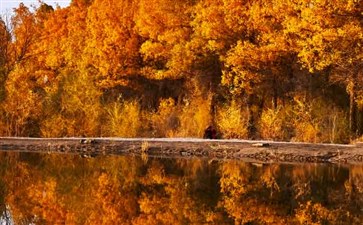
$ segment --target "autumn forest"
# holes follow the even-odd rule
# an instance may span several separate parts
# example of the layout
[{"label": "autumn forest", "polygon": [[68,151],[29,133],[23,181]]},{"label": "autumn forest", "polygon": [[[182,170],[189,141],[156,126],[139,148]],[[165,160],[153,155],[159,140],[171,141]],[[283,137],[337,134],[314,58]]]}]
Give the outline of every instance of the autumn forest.
[{"label": "autumn forest", "polygon": [[215,126],[220,137],[334,143],[348,143],[363,136],[363,1],[358,0],[73,0],[68,8],[54,8],[44,3],[33,9],[20,4],[11,15],[0,15],[0,136],[61,137],[87,136],[92,137],[202,137],[204,129],[209,125]]}]

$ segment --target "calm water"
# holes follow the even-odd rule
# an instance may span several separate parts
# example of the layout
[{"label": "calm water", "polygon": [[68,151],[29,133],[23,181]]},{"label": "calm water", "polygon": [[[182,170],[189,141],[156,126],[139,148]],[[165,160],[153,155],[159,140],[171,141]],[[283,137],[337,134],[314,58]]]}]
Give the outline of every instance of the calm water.
[{"label": "calm water", "polygon": [[82,158],[76,155],[61,155],[0,152],[0,224],[210,224],[363,224],[363,166],[338,166],[325,164],[289,165],[270,164],[266,165],[245,163],[238,161],[219,161],[200,159],[170,159],[142,158],[127,156],[105,156],[94,158]]}]

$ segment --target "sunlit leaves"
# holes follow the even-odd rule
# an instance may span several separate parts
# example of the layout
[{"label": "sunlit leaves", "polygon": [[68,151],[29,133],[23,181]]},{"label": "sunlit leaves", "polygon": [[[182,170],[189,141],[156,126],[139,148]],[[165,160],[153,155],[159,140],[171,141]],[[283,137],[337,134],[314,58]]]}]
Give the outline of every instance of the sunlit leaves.
[{"label": "sunlit leaves", "polygon": [[42,93],[41,89],[37,86],[36,82],[36,77],[32,76],[35,72],[32,70],[28,71],[27,69],[34,69],[30,67],[26,68],[19,66],[14,69],[6,83],[7,97],[2,106],[6,113],[6,123],[8,127],[7,135],[14,136],[37,135],[37,122],[41,114],[41,101]]},{"label": "sunlit leaves", "polygon": [[118,1],[109,0],[105,1],[95,1],[89,9],[87,16],[87,30],[90,35],[86,44],[85,53],[85,63],[92,64],[99,72],[98,76],[100,80],[100,86],[104,88],[125,84],[125,79],[136,74],[137,73],[139,57],[139,37],[135,32],[133,18],[136,10],[137,2],[127,0],[123,1]]},{"label": "sunlit leaves", "polygon": [[70,13],[68,9],[57,9],[52,15],[49,19],[44,22],[43,34],[43,38],[41,42],[37,43],[40,52],[45,53],[38,56],[38,60],[43,61],[46,67],[53,69],[58,69],[65,66],[67,63],[65,57],[65,52],[67,49],[68,44],[67,43],[67,36],[69,29],[67,26],[67,18]]},{"label": "sunlit leaves", "polygon": [[189,69],[188,66],[190,63],[190,55],[184,54],[188,51],[185,46],[190,38],[191,33],[190,20],[191,22],[190,12],[193,1],[180,1],[156,0],[153,2],[140,0],[140,5],[135,22],[137,31],[145,40],[140,47],[140,51],[144,59],[146,66],[143,71],[143,74],[150,79],[179,78],[186,75],[182,73]]},{"label": "sunlit leaves", "polygon": [[[51,101],[55,100],[59,102],[59,110],[50,115],[48,119],[58,114],[60,114],[67,125],[63,128],[67,130],[65,133],[69,135],[78,136],[84,135],[91,136],[99,136],[99,131],[100,127],[99,125],[101,113],[101,107],[100,100],[101,92],[97,89],[92,72],[87,70],[73,71],[66,70],[62,73],[63,78],[60,82],[60,86],[53,95],[60,96],[57,98],[49,98],[47,103],[51,105],[48,106],[52,108]],[[53,127],[49,127],[46,129],[55,129],[54,125]],[[56,126],[60,126],[55,124],[54,124]]]},{"label": "sunlit leaves", "polygon": [[[210,0],[186,1],[154,0],[150,1],[78,0],[66,8],[53,9],[45,3],[31,10],[21,4],[15,11],[10,24],[2,23],[0,50],[0,100],[6,100],[2,109],[9,117],[3,116],[1,124],[14,123],[10,115],[15,114],[19,118],[29,118],[26,111],[16,111],[16,105],[10,102],[21,102],[16,93],[14,81],[23,83],[22,87],[30,89],[26,95],[36,99],[30,107],[39,107],[32,123],[42,124],[40,129],[45,132],[34,132],[34,135],[66,136],[84,133],[94,134],[104,128],[88,126],[72,134],[70,127],[79,127],[82,120],[76,119],[80,107],[87,107],[86,111],[98,112],[91,116],[100,127],[106,119],[102,116],[108,114],[108,107],[114,103],[119,104],[117,96],[124,95],[131,101],[139,102],[146,114],[152,114],[162,98],[175,98],[179,113],[187,110],[192,100],[193,106],[198,104],[199,99],[210,99],[202,125],[214,121],[216,105],[228,105],[232,98],[242,98],[246,102],[252,95],[257,100],[249,103],[249,117],[258,125],[262,111],[272,104],[275,110],[279,104],[289,102],[296,96],[304,95],[308,92],[317,92],[321,87],[306,87],[323,77],[328,77],[322,84],[328,87],[334,82],[346,89],[351,97],[351,105],[356,104],[362,105],[362,49],[363,41],[361,15],[363,5],[361,1],[323,0],[270,1],[262,0]],[[180,80],[180,87],[171,93],[161,84],[172,80]],[[182,128],[184,121],[171,131],[173,135],[181,133],[195,136],[189,127]],[[65,132],[51,131],[52,127],[62,121]],[[309,84],[303,84],[304,76],[312,74],[316,75]],[[81,96],[78,92],[84,88],[85,92]],[[88,84],[77,84],[84,81]],[[19,125],[24,127],[27,122]],[[35,95],[29,95],[33,90]]]}]

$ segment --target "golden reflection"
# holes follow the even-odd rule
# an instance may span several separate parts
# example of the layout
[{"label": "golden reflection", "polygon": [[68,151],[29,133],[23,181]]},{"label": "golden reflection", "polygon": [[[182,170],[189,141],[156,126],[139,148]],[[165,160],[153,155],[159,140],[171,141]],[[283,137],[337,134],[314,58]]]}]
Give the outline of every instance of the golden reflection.
[{"label": "golden reflection", "polygon": [[66,155],[18,153],[8,153],[0,152],[0,221],[12,221],[16,224],[221,224],[360,224],[363,220],[363,165],[339,166],[321,164],[293,165],[281,164],[254,164],[237,161],[211,161],[200,159],[162,159],[150,158],[146,161],[141,158],[130,156],[101,156],[94,158],[83,158],[77,155]]}]

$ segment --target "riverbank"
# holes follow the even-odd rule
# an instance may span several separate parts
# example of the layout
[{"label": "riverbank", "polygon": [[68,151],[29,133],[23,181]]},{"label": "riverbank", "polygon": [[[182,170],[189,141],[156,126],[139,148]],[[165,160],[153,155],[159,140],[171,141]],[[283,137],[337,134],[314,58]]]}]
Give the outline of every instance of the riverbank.
[{"label": "riverbank", "polygon": [[223,139],[217,140],[186,138],[100,138],[22,138],[2,137],[0,140],[0,151],[7,151],[35,152],[52,153],[60,153],[79,154],[85,157],[95,157],[101,154],[105,155],[110,154],[131,154],[148,156],[189,157],[205,157],[219,159],[236,159],[254,162],[264,162],[268,163],[281,162],[338,163],[363,164],[363,143],[359,143],[352,145],[322,144],[298,143],[263,141],[237,140],[227,140]]}]

